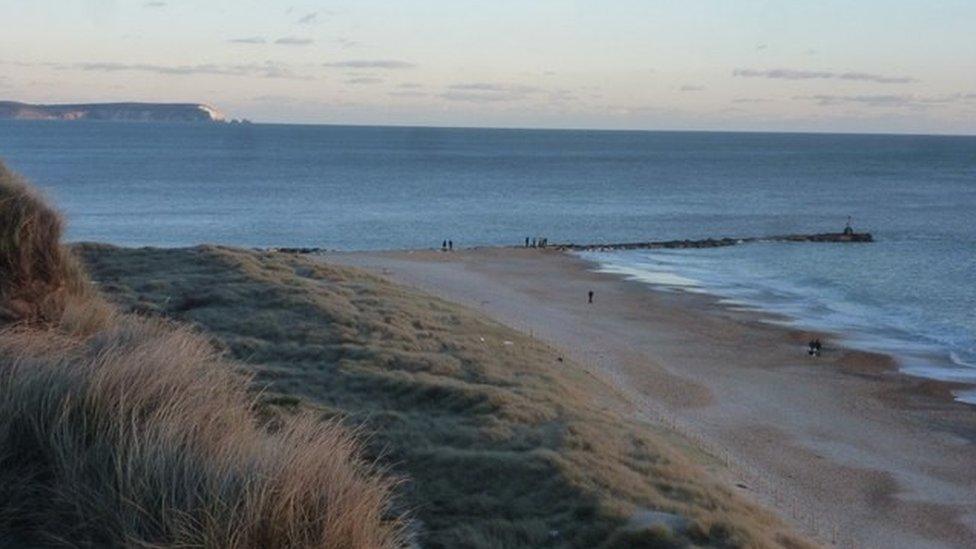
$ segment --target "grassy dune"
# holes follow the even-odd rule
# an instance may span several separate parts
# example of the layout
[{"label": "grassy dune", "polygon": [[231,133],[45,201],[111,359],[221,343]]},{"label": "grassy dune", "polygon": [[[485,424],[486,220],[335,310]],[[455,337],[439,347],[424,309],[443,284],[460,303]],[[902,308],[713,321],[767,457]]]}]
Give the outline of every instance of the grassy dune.
[{"label": "grassy dune", "polygon": [[218,353],[207,338],[164,319],[124,314],[100,298],[72,253],[60,245],[61,219],[34,191],[0,164],[0,547],[191,547],[252,548],[299,547],[368,548],[401,546],[403,524],[388,506],[395,483],[361,457],[359,443],[336,421],[324,421],[318,413],[282,412],[257,400],[249,376]]},{"label": "grassy dune", "polygon": [[[767,512],[745,502],[711,480],[702,467],[673,446],[667,434],[626,419],[620,399],[576,365],[544,345],[463,308],[391,284],[356,270],[323,264],[297,256],[213,247],[168,250],[115,248],[102,245],[81,245],[76,248],[106,296],[127,310],[144,316],[176,319],[196,327],[268,387],[261,400],[274,407],[342,419],[346,425],[361,425],[368,435],[367,452],[406,479],[398,494],[399,509],[409,512],[419,542],[425,547],[681,547],[690,545],[737,547],[807,546]],[[647,509],[675,514],[676,527],[627,528],[628,519]]]}]

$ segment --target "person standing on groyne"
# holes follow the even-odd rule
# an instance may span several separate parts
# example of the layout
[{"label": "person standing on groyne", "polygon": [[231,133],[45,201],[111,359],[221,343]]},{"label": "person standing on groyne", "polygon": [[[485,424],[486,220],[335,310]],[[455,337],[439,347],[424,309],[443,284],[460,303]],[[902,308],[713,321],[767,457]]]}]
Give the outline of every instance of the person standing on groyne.
[{"label": "person standing on groyne", "polygon": [[848,215],[847,222],[843,231],[843,235],[848,236],[854,235],[854,231],[852,225],[852,217]]}]

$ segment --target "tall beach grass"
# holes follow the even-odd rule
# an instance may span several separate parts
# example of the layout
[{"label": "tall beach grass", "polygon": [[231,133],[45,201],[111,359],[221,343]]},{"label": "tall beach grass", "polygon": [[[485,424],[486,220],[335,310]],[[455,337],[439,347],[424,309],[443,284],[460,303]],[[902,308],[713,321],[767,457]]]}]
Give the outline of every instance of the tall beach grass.
[{"label": "tall beach grass", "polygon": [[395,481],[361,458],[359,442],[336,421],[324,421],[312,413],[261,413],[249,378],[215,351],[208,339],[172,322],[120,313],[100,299],[74,257],[60,242],[63,221],[30,186],[0,164],[0,546],[217,547],[305,547],[360,548],[395,547],[403,544],[403,522],[389,510]]}]

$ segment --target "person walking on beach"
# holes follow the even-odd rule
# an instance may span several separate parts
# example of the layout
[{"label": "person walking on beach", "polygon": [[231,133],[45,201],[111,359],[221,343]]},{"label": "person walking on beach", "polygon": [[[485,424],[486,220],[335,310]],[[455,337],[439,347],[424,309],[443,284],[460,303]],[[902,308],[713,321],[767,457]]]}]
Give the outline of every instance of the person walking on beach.
[{"label": "person walking on beach", "polygon": [[808,344],[808,354],[811,356],[820,356],[822,348],[822,344],[818,338],[811,340]]},{"label": "person walking on beach", "polygon": [[453,251],[453,240],[448,240],[448,249],[449,251]]},{"label": "person walking on beach", "polygon": [[525,247],[528,248],[530,243],[530,239],[531,238],[527,237],[525,239]]},{"label": "person walking on beach", "polygon": [[591,289],[589,292],[588,290],[588,303],[592,304],[593,302],[594,293]]},{"label": "person walking on beach", "polygon": [[442,243],[442,251],[447,251],[447,248],[448,244],[447,240],[444,240]]}]

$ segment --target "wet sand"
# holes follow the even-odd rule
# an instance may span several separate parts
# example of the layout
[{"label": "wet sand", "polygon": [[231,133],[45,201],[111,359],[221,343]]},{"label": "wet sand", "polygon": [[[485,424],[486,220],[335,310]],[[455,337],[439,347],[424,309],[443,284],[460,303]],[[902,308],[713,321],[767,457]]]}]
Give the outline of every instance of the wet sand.
[{"label": "wet sand", "polygon": [[[951,400],[952,385],[898,374],[892,357],[844,349],[821,333],[826,348],[822,357],[808,357],[804,346],[812,335],[770,324],[758,313],[735,311],[704,295],[650,290],[648,286],[612,275],[592,272],[593,264],[559,251],[487,248],[444,253],[437,251],[346,253],[324,254],[324,260],[355,266],[476,309],[563,350],[625,395],[648,421],[664,424],[687,436],[728,467],[723,470],[733,485],[778,511],[782,516],[826,543],[859,547],[975,547],[976,538],[976,407]],[[587,291],[595,291],[594,304],[587,304]]]}]

